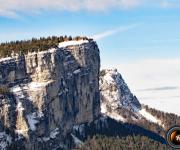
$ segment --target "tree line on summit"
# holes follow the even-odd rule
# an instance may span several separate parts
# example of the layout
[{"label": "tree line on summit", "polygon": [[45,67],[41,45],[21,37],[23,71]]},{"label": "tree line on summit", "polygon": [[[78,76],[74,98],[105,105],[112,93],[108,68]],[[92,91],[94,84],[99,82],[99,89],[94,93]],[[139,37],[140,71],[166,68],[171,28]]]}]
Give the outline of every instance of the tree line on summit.
[{"label": "tree line on summit", "polygon": [[[66,41],[70,41],[75,40],[75,41],[84,40],[91,40],[84,36],[75,36],[77,37],[68,36],[64,35],[66,36],[58,36],[60,37],[54,36],[50,37],[50,36],[46,38],[45,37],[37,38],[33,38],[30,40],[13,41],[9,42],[3,43],[0,44],[0,58],[8,57],[12,55],[12,53],[17,54],[21,54],[19,55],[26,54],[29,52],[34,52],[43,51],[47,50],[51,48],[55,48],[57,47],[59,43]],[[8,86],[4,85],[0,85],[0,93],[1,95],[5,95],[10,94],[10,90],[9,90]]]},{"label": "tree line on summit", "polygon": [[16,54],[27,54],[29,52],[35,52],[47,50],[50,48],[54,48],[58,46],[58,44],[65,41],[69,41],[73,40],[77,41],[82,40],[91,40],[84,36],[75,36],[77,37],[68,36],[64,35],[66,36],[58,36],[60,37],[55,36],[47,37],[48,38],[42,37],[38,39],[37,38],[33,38],[30,40],[28,40],[14,41],[2,43],[0,45],[0,58],[11,56],[12,52]]}]

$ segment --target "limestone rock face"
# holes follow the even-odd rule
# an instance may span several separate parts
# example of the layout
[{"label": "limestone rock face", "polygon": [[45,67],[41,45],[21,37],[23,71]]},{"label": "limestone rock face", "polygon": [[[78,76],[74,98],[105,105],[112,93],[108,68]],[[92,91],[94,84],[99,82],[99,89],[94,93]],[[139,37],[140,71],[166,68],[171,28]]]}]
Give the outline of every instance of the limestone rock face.
[{"label": "limestone rock face", "polygon": [[26,70],[24,57],[20,56],[16,56],[14,57],[9,57],[6,59],[1,59],[0,62],[0,84],[11,84],[20,80],[24,79],[26,76]]},{"label": "limestone rock face", "polygon": [[24,56],[16,56],[2,60],[0,60],[0,85],[5,85],[9,87],[11,94],[6,94],[6,96],[0,96],[1,107],[0,120],[1,118],[0,128],[3,133],[7,129],[11,131],[7,133],[12,138],[11,143],[7,140],[6,148],[11,147],[12,145],[18,149],[46,149],[61,148],[68,149],[68,143],[64,144],[66,135],[69,133],[74,125],[93,121],[95,119],[99,116],[100,112],[99,76],[100,64],[99,50],[96,43],[93,41],[89,41],[81,44],[49,49],[48,51],[30,53]]}]

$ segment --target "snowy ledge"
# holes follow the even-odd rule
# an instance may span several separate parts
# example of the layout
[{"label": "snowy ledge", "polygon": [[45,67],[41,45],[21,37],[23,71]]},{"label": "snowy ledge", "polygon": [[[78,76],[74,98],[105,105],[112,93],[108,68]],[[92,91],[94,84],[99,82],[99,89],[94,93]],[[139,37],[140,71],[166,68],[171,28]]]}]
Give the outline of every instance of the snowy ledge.
[{"label": "snowy ledge", "polygon": [[13,60],[13,58],[11,57],[4,57],[6,58],[1,58],[0,60],[0,64],[2,62],[7,62]]},{"label": "snowy ledge", "polygon": [[[89,41],[87,40],[81,40],[75,41],[77,40],[73,40],[71,41],[67,41],[59,43],[58,48],[61,48],[69,46],[81,45],[82,44],[89,43]],[[58,49],[56,48],[50,48],[50,49],[42,51],[36,52],[29,52],[25,55],[28,56],[32,56],[36,54],[44,54],[50,52],[48,53],[52,53],[56,51]],[[3,62],[7,62],[15,59],[12,57],[6,57],[4,58],[0,58],[0,63]]]},{"label": "snowy ledge", "polygon": [[71,41],[67,41],[59,43],[59,47],[58,45],[59,48],[70,46],[79,45],[86,43],[90,43],[89,42],[88,40],[81,40],[75,41],[77,40],[73,40]]},{"label": "snowy ledge", "polygon": [[[88,40],[81,40],[75,41],[77,40],[73,40],[71,41],[66,41],[59,43],[58,48],[63,48],[68,46],[72,46],[79,45],[86,43],[90,43],[89,42]],[[58,49],[56,48],[50,48],[50,49],[42,51],[36,52],[30,52],[26,55],[31,56],[32,54],[32,56],[36,54],[41,54],[52,53],[56,51]]]}]

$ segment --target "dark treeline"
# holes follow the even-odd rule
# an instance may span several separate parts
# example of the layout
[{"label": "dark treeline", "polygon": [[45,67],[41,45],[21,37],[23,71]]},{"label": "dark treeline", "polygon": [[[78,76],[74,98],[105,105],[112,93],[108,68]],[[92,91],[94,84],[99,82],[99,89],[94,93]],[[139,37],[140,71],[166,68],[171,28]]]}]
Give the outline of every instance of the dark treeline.
[{"label": "dark treeline", "polygon": [[[127,119],[129,123],[134,124],[135,124],[149,130],[154,132],[164,137],[165,137],[168,130],[172,127],[176,125],[180,125],[180,116],[178,116],[175,114],[165,112],[161,111],[151,108],[146,105],[142,105],[142,109],[143,108],[148,112],[161,121],[161,125],[159,125],[155,123],[149,121],[142,117],[143,118],[139,118],[134,114],[130,111],[124,108],[120,108],[118,111],[119,114],[123,116],[122,117]],[[137,120],[133,120],[138,118],[138,122]],[[133,119],[132,120],[132,117],[135,118]],[[131,117],[129,117],[130,115]]]},{"label": "dark treeline", "polygon": [[80,147],[79,148],[75,148],[75,150],[163,150],[167,149],[170,150],[171,148],[166,145],[156,141],[144,136],[137,135],[122,137],[109,137],[102,135],[96,135],[89,139]]},{"label": "dark treeline", "polygon": [[42,37],[38,39],[37,38],[33,38],[30,40],[13,41],[9,42],[3,43],[0,44],[0,58],[10,56],[12,52],[20,54],[27,54],[29,52],[33,52],[42,51],[46,50],[50,48],[54,48],[57,47],[60,42],[75,40],[80,40],[84,39],[88,40],[88,38],[86,37],[77,36],[75,37],[68,36],[64,35],[66,36],[61,36],[57,37],[57,36],[48,37],[46,38]]}]

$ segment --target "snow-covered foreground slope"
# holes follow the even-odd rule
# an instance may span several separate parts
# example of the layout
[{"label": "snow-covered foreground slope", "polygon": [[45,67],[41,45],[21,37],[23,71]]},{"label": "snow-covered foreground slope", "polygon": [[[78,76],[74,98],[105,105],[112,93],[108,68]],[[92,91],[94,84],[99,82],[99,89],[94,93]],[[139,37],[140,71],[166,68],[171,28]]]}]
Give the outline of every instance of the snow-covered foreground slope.
[{"label": "snow-covered foreground slope", "polygon": [[[131,92],[127,85],[120,74],[121,73],[118,73],[116,69],[112,70],[108,69],[110,70],[102,70],[100,74],[100,83],[101,103],[101,113],[109,117],[118,121],[126,122],[129,118],[135,119],[133,116],[136,116],[136,119],[138,121],[138,119],[144,118],[148,121],[155,123],[163,127],[161,120],[158,119],[141,107],[141,105],[136,97]],[[131,112],[128,114],[128,118],[123,118],[124,114],[128,113],[127,111]],[[125,111],[121,111],[119,110],[124,109]]]}]

